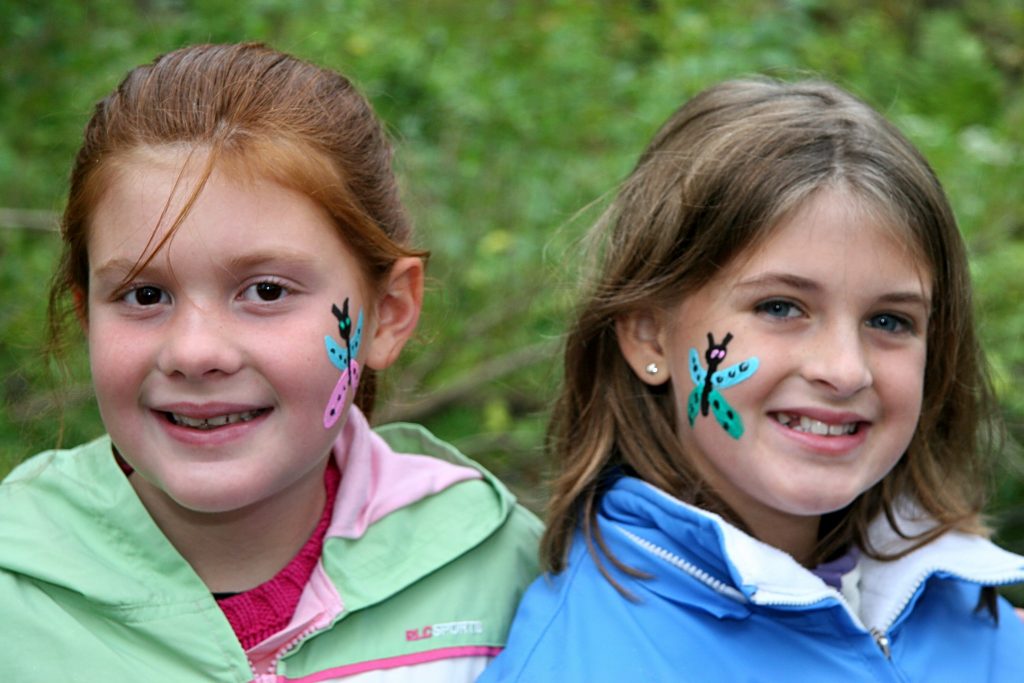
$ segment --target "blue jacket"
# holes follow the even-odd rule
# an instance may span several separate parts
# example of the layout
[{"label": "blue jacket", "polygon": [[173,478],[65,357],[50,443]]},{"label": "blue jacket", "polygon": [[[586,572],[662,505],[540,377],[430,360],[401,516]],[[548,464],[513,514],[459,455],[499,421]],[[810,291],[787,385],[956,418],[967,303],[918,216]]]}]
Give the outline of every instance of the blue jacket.
[{"label": "blue jacket", "polygon": [[[531,586],[518,610],[508,645],[477,682],[726,681],[857,681],[1024,682],[1024,626],[1006,602],[1000,598],[998,626],[987,610],[976,610],[980,588],[1024,581],[1024,559],[971,534],[950,533],[894,562],[860,559],[860,609],[855,611],[843,596],[784,553],[749,536],[714,515],[688,505],[635,478],[621,478],[603,497],[597,522],[613,555],[649,578],[628,575],[605,559],[604,566],[633,599],[625,598],[600,572],[578,533],[563,573],[541,577]],[[870,535],[877,547],[890,550],[904,543],[882,519],[872,526]],[[920,529],[925,520],[914,521],[906,509],[906,530]]]}]

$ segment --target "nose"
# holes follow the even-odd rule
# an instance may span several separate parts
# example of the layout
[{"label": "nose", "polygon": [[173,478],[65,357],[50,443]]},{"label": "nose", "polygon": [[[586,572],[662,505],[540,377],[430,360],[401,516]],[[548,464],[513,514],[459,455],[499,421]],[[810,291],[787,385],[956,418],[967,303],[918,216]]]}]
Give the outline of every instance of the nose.
[{"label": "nose", "polygon": [[236,336],[231,333],[231,326],[228,314],[218,311],[212,306],[200,306],[192,302],[178,302],[167,326],[157,362],[158,369],[167,376],[176,376],[194,380],[233,374],[241,368],[243,356]]},{"label": "nose", "polygon": [[859,327],[853,324],[845,325],[833,324],[822,329],[816,335],[802,363],[804,378],[815,384],[825,387],[829,393],[840,398],[850,397],[873,384],[873,375],[869,353]]}]

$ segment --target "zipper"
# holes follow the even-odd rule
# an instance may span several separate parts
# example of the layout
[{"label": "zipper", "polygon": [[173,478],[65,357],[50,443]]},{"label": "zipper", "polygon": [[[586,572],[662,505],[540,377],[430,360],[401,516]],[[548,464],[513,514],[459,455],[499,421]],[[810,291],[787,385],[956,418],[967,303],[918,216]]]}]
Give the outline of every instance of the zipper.
[{"label": "zipper", "polygon": [[631,532],[626,528],[616,525],[619,530],[634,543],[646,551],[665,561],[718,592],[742,603],[749,602],[748,598],[739,590],[719,580],[690,562],[667,550]]},{"label": "zipper", "polygon": [[946,571],[952,577],[960,581],[986,587],[995,587],[1017,583],[1015,576],[994,581],[983,581],[955,572],[949,572],[938,567],[931,567],[925,571],[921,572],[912,584],[910,590],[896,603],[896,608],[892,610],[883,622],[883,626],[870,628],[869,631],[881,651],[887,659],[891,661],[891,641],[888,634],[903,614],[912,599],[919,591],[927,579],[940,571]]},{"label": "zipper", "polygon": [[[746,603],[750,601],[744,594],[735,588],[717,579],[705,571],[675,554],[619,526],[619,530],[628,538],[638,546],[679,569],[718,592],[741,602]],[[895,612],[895,616],[887,621],[885,628],[867,628],[863,625],[887,661],[891,662],[891,642],[887,632],[912,598],[921,584],[932,572],[930,571],[914,583],[914,590],[900,602],[900,609]],[[788,606],[805,607],[819,603],[826,597],[834,598],[846,607],[847,614],[857,623],[861,623],[859,617],[850,610],[841,595],[812,596],[804,600],[775,600],[759,602],[762,606]]]},{"label": "zipper", "polygon": [[253,671],[254,675],[258,678],[273,676],[276,678],[276,672],[281,659],[288,654],[304,640],[320,629],[318,626],[310,626],[302,631],[280,648],[279,648],[263,674]]},{"label": "zipper", "polygon": [[896,603],[896,608],[892,610],[883,622],[883,627],[872,630],[882,633],[889,632],[902,615],[910,602],[920,589],[927,579],[936,574],[942,572],[964,583],[973,584],[980,587],[996,587],[1008,585],[1019,582],[1019,576],[1014,576],[993,580],[981,580],[939,567],[930,567],[927,571],[920,572],[918,576],[902,599]]},{"label": "zipper", "polygon": [[891,656],[890,641],[885,632],[876,628],[871,628],[869,631],[875,642],[878,647],[887,660],[891,661]]}]

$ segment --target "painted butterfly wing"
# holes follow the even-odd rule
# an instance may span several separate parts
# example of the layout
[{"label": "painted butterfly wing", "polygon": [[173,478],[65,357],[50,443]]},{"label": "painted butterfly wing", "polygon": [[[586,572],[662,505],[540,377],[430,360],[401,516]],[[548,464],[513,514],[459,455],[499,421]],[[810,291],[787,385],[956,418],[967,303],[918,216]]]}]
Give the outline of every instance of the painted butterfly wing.
[{"label": "painted butterfly wing", "polygon": [[689,369],[693,383],[699,387],[704,381],[706,376],[706,372],[701,365],[699,353],[695,348],[691,348],[689,355]]},{"label": "painted butterfly wing", "polygon": [[358,383],[359,373],[358,363],[353,362],[349,368],[341,375],[332,392],[323,416],[323,424],[325,428],[331,428],[340,418],[346,402],[349,390],[353,385]]},{"label": "painted butterfly wing", "polygon": [[338,344],[329,334],[325,338],[325,344],[328,356],[332,363],[339,371],[344,372],[348,369],[349,357],[348,349]]},{"label": "painted butterfly wing", "polygon": [[[740,415],[734,410],[717,390],[711,389],[709,396],[709,404],[716,420],[731,437],[738,439],[743,434],[743,425]],[[693,418],[690,419],[692,424]]]},{"label": "painted butterfly wing", "polygon": [[361,308],[357,317],[355,329],[350,341],[351,356],[354,360],[358,356],[363,328],[363,312]]},{"label": "painted butterfly wing", "polygon": [[[746,360],[715,372],[712,381],[713,388],[717,390],[728,388],[737,384],[750,377],[757,369],[759,365],[759,360],[755,356]],[[694,351],[691,348],[691,364]]]},{"label": "painted butterfly wing", "polygon": [[328,355],[332,363],[339,371],[344,372],[348,369],[349,362],[357,357],[360,345],[363,326],[363,313],[360,309],[354,333],[351,338],[347,347],[340,345],[329,335],[325,336],[325,344]]},{"label": "painted butterfly wing", "polygon": [[687,409],[689,424],[692,427],[700,411],[700,404],[702,385],[698,384],[691,392],[688,399]]}]

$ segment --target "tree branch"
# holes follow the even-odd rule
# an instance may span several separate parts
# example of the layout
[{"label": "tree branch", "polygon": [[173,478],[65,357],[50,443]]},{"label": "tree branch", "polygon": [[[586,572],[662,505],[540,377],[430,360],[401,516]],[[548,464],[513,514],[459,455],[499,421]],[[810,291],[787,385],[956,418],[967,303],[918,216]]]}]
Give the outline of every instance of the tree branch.
[{"label": "tree branch", "polygon": [[56,212],[44,210],[0,208],[0,227],[7,228],[18,228],[45,231],[57,231],[59,218]]},{"label": "tree branch", "polygon": [[478,393],[483,386],[520,368],[532,365],[549,358],[557,351],[559,340],[551,339],[523,348],[511,352],[483,363],[447,385],[431,392],[427,396],[407,403],[403,403],[392,398],[375,413],[377,423],[399,421],[419,421],[435,414],[447,406],[467,399]]}]

